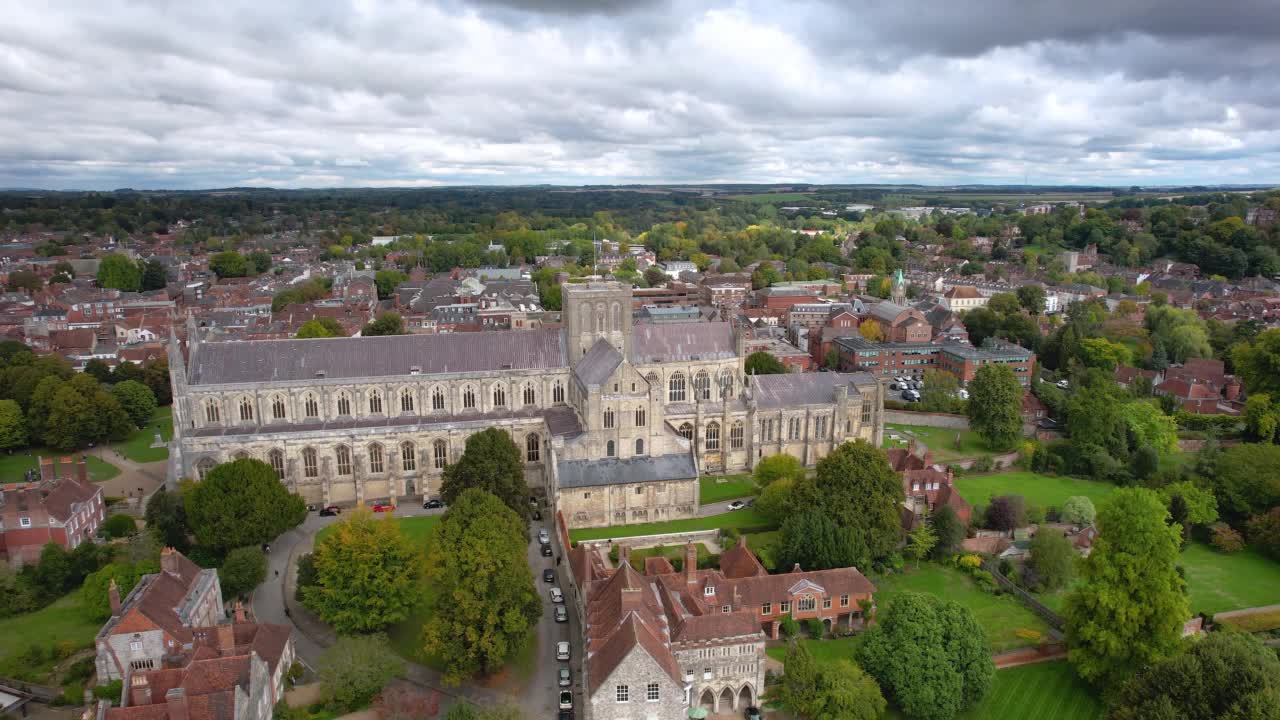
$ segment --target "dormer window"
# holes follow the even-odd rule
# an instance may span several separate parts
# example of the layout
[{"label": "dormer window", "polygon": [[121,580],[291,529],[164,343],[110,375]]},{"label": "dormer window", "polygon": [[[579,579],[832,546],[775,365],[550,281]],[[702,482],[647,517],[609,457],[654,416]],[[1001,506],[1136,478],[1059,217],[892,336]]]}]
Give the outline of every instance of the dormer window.
[{"label": "dormer window", "polygon": [[704,587],[704,596],[715,596],[715,585],[708,585]]}]

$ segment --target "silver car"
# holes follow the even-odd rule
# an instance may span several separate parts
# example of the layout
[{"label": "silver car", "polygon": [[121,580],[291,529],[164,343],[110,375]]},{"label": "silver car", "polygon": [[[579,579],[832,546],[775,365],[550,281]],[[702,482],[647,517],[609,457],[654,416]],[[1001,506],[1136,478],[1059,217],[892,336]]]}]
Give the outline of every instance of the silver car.
[{"label": "silver car", "polygon": [[568,668],[559,668],[558,679],[558,683],[560,687],[570,687],[572,683],[571,674],[571,670]]}]

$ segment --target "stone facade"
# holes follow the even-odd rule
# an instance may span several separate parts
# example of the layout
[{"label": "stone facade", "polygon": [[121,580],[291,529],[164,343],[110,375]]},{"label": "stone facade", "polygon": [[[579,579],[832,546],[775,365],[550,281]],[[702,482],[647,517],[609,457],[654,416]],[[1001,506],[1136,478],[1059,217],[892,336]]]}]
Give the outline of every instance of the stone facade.
[{"label": "stone facade", "polygon": [[861,438],[879,444],[883,425],[883,390],[867,373],[746,377],[742,335],[730,323],[633,324],[631,287],[615,282],[564,285],[562,329],[365,338],[208,343],[191,327],[188,362],[171,350],[175,429],[170,476],[199,478],[218,463],[248,456],[272,464],[285,484],[311,504],[417,501],[438,494],[444,468],[458,459],[470,434],[493,426],[507,430],[524,454],[530,487],[558,501],[573,526],[646,522],[694,516],[698,506],[697,476],[702,472],[746,472],[763,456],[786,451],[809,466],[846,439]]}]

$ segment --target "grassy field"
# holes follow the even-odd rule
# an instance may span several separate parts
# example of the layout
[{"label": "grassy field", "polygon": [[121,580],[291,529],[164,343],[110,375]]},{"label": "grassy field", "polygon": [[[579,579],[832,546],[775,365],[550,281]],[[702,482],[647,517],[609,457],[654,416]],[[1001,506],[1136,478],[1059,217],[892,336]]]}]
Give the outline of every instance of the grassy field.
[{"label": "grassy field", "polygon": [[1079,679],[1066,661],[1052,661],[996,671],[990,690],[978,706],[960,715],[961,720],[1005,720],[1011,718],[1033,718],[1037,720],[1096,720],[1102,716],[1103,706],[1086,684]]},{"label": "grassy field", "polygon": [[[968,430],[957,430],[913,425],[885,424],[883,448],[887,449],[907,447],[909,439],[913,437],[926,445],[933,454],[934,462],[947,463],[960,459],[981,457],[992,454],[975,432]],[[956,448],[955,437],[960,434],[960,449]],[[892,438],[896,434],[898,439]]]},{"label": "grassy field", "polygon": [[47,652],[55,643],[70,642],[78,648],[89,647],[101,624],[88,619],[82,611],[78,592],[73,592],[41,610],[0,620],[0,675],[40,681],[44,679],[55,663],[51,658],[35,664],[18,659],[30,645],[41,645]]},{"label": "grassy field", "polygon": [[[840,659],[853,659],[855,642],[859,639],[855,637],[836,638],[820,640],[803,639],[799,642],[805,647],[819,664],[825,664]],[[779,662],[784,662],[787,649],[786,644],[776,644],[766,649],[766,654]]]},{"label": "grassy field", "polygon": [[702,476],[699,481],[700,485],[700,505],[708,504],[753,496],[756,494],[755,485],[750,475],[727,475],[723,476]]},{"label": "grassy field", "polygon": [[752,508],[716,515],[655,523],[648,523],[597,528],[587,528],[570,531],[570,539],[574,542],[612,538],[675,533],[726,528],[766,528],[770,524]]},{"label": "grassy field", "polygon": [[[26,470],[38,467],[38,457],[50,457],[57,458],[66,457],[79,458],[82,453],[78,452],[63,453],[43,448],[34,448],[17,452],[13,454],[0,456],[0,482],[18,482],[23,480]],[[115,478],[120,472],[119,468],[93,455],[87,455],[87,465],[91,481],[100,482]]]},{"label": "grassy field", "polygon": [[980,589],[969,576],[954,568],[938,564],[926,563],[918,570],[913,569],[904,573],[870,578],[878,589],[876,593],[877,606],[882,609],[887,608],[895,596],[907,591],[927,593],[956,602],[970,609],[986,631],[993,654],[1033,644],[1027,640],[1016,636],[1016,630],[1024,628],[1047,634],[1049,626],[1010,595],[995,596]]},{"label": "grassy field", "polygon": [[1182,562],[1186,575],[1193,613],[1203,612],[1214,613],[1280,603],[1280,564],[1251,549],[1231,554],[1221,553],[1204,544],[1192,542],[1182,554]]},{"label": "grassy field", "polygon": [[168,458],[168,451],[166,447],[156,448],[150,447],[157,429],[165,441],[171,440],[173,434],[171,406],[159,407],[147,426],[136,430],[124,442],[113,444],[111,448],[121,453],[134,462],[143,463],[160,461]]},{"label": "grassy field", "polygon": [[986,506],[993,496],[1013,494],[1022,495],[1030,505],[1041,507],[1061,507],[1067,498],[1074,496],[1087,496],[1097,506],[1116,488],[1111,484],[1062,476],[1052,476],[1023,471],[1011,471],[986,475],[959,477],[954,484],[964,499],[974,506]]}]

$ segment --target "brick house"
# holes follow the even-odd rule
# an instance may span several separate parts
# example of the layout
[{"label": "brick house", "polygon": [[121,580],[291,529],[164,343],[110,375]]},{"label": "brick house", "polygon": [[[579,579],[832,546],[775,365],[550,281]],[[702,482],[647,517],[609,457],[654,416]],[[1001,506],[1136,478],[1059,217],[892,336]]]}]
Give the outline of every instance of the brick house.
[{"label": "brick house", "polygon": [[872,305],[868,313],[868,318],[876,321],[882,328],[885,340],[890,342],[913,343],[930,341],[934,330],[921,310],[886,301]]},{"label": "brick house", "polygon": [[1023,386],[1028,385],[1035,369],[1035,353],[1012,343],[990,340],[981,347],[975,347],[965,343],[903,342],[872,342],[860,336],[835,338],[834,345],[839,355],[839,366],[842,371],[863,370],[885,377],[908,376],[921,377],[927,370],[937,369],[949,372],[963,383],[971,381],[979,368],[988,364],[1007,364]]},{"label": "brick house", "polygon": [[226,618],[216,570],[201,568],[173,548],[165,548],[161,553],[159,573],[145,575],[122,601],[113,583],[110,592],[112,616],[95,637],[97,675],[103,682],[126,678],[130,673],[161,669],[166,657],[180,653],[198,641],[196,629],[214,626]]},{"label": "brick house", "polygon": [[922,456],[918,454],[915,441],[911,440],[907,449],[897,448],[886,451],[890,466],[901,475],[904,492],[902,519],[905,531],[911,531],[928,515],[945,506],[951,507],[962,523],[968,525],[972,516],[972,506],[954,489],[954,473],[950,468],[943,470],[933,463],[931,453],[927,452]]},{"label": "brick house", "polygon": [[41,479],[36,482],[6,484],[0,491],[0,554],[14,567],[37,562],[44,545],[53,542],[70,551],[82,543],[92,540],[106,515],[102,489],[89,481],[85,462],[64,458],[58,464],[51,458],[41,458]]}]

